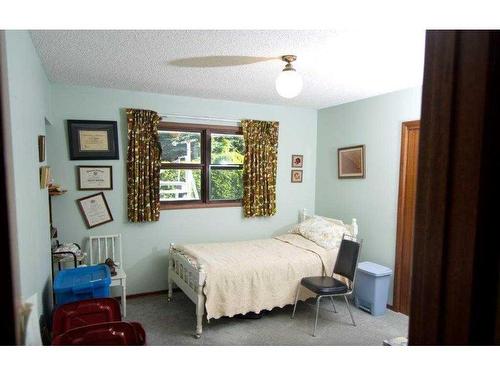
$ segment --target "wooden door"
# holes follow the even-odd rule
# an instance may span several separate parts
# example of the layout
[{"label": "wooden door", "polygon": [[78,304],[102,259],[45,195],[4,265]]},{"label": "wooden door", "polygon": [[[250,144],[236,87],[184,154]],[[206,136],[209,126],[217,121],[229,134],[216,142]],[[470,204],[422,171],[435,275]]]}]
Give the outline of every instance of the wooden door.
[{"label": "wooden door", "polygon": [[14,197],[13,188],[13,176],[11,153],[10,134],[11,130],[6,111],[8,95],[6,77],[5,32],[0,29],[0,208],[0,238],[2,238],[2,247],[0,267],[0,294],[2,298],[2,307],[0,311],[0,345],[15,345],[21,343],[20,329],[20,320],[16,312],[16,301],[19,297],[18,261],[13,236],[14,231],[13,226],[13,205]]},{"label": "wooden door", "polygon": [[408,337],[410,345],[500,345],[500,253],[498,243],[498,214],[500,185],[498,181],[500,126],[500,31],[441,30],[427,32],[425,47],[425,59],[422,102],[418,181],[416,205],[411,306]]},{"label": "wooden door", "polygon": [[395,280],[393,309],[409,316],[410,306],[413,244],[417,178],[419,138],[420,130],[420,121],[403,122],[402,129],[399,194],[398,203],[397,234],[396,247]]}]

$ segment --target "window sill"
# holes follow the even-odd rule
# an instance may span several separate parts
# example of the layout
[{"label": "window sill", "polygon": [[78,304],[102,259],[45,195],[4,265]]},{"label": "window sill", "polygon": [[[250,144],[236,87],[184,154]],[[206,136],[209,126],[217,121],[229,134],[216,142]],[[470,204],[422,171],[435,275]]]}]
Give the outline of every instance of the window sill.
[{"label": "window sill", "polygon": [[180,202],[172,203],[160,202],[160,210],[166,210],[189,209],[210,208],[233,207],[242,207],[242,201],[226,201],[224,202],[212,202],[208,203],[200,202]]}]

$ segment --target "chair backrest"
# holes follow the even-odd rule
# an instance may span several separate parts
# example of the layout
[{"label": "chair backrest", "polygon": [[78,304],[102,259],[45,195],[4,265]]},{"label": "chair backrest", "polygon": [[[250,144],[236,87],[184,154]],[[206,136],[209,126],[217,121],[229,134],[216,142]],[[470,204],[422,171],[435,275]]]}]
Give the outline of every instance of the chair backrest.
[{"label": "chair backrest", "polygon": [[114,235],[93,236],[89,237],[89,259],[90,265],[96,265],[94,264],[104,263],[107,258],[111,258],[120,269],[123,269],[122,249],[121,238],[121,234],[112,234]]},{"label": "chair backrest", "polygon": [[354,281],[358,260],[361,247],[362,243],[362,240],[359,242],[352,237],[344,234],[341,243],[334,268],[332,276],[335,274],[345,277],[350,280],[352,286]]}]

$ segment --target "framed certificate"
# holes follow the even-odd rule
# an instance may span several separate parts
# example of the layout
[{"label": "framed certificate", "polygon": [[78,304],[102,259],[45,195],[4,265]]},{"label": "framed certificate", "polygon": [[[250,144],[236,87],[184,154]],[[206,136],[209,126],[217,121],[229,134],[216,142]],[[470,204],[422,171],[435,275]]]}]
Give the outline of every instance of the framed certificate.
[{"label": "framed certificate", "polygon": [[100,225],[113,221],[113,218],[103,192],[95,194],[77,200],[78,204],[88,228],[93,228]]},{"label": "framed certificate", "polygon": [[117,121],[111,121],[75,120],[67,120],[68,126],[69,145],[70,157],[71,160],[96,160],[119,159],[119,153],[117,129]]},{"label": "framed certificate", "polygon": [[78,184],[78,190],[113,190],[112,166],[92,166],[88,165],[86,166],[77,166]]}]

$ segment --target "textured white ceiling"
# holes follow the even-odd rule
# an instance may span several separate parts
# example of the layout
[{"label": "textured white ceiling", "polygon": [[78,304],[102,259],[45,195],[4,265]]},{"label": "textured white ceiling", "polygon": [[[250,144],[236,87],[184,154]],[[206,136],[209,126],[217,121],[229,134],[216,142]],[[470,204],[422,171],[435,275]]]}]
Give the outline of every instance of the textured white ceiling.
[{"label": "textured white ceiling", "polygon": [[[280,104],[318,108],[322,108],[419,85],[422,81],[424,46],[424,32],[403,30],[394,31],[374,30],[333,31],[291,30],[207,30],[119,31],[71,31],[31,31],[34,44],[38,50],[49,78],[52,82],[145,91],[188,96],[272,104]],[[303,77],[304,85],[302,93],[294,99],[282,99],[275,90],[275,79],[285,64],[279,60],[269,60],[247,65],[203,68],[177,66],[174,60],[208,56],[229,56],[278,57],[284,54],[297,54],[298,59],[294,66]],[[207,63],[214,63],[213,57]]]}]

